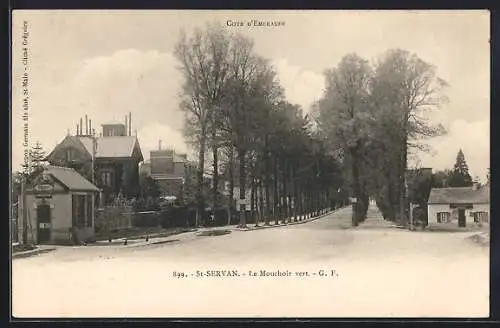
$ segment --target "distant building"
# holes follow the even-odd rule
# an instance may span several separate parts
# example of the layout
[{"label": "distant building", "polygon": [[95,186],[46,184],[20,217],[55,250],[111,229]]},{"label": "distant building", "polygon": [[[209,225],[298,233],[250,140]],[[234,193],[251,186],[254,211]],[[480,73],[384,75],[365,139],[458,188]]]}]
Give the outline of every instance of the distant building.
[{"label": "distant building", "polygon": [[144,160],[137,137],[131,135],[130,114],[127,122],[123,123],[111,123],[102,125],[102,132],[100,136],[96,136],[90,120],[85,120],[85,131],[83,131],[83,123],[81,119],[77,129],[76,135],[67,135],[52,151],[47,157],[49,164],[73,168],[102,189],[103,202],[106,203],[121,193],[126,198],[136,197],[139,191],[139,164]]},{"label": "distant building", "polygon": [[471,187],[443,188],[435,188],[431,190],[428,202],[428,225],[446,226],[447,225],[462,228],[477,225],[489,225],[490,201],[490,191],[488,186],[479,187],[476,183]]},{"label": "distant building", "polygon": [[150,151],[150,159],[142,164],[140,168],[140,173],[149,176],[157,182],[159,186],[163,196],[174,196],[178,197],[182,192],[183,185],[186,177],[186,167],[188,164],[187,155],[177,153],[172,149],[161,149],[161,142],[160,142],[157,150]]}]

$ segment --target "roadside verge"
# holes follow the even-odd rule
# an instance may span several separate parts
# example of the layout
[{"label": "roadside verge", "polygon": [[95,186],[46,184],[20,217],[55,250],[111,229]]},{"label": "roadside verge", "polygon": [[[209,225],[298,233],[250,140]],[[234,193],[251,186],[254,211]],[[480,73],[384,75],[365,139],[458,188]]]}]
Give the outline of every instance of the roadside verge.
[{"label": "roadside verge", "polygon": [[50,252],[56,250],[56,248],[51,248],[53,247],[47,248],[36,247],[36,248],[31,250],[18,252],[12,253],[12,259],[16,259],[29,257],[34,256],[41,254]]}]

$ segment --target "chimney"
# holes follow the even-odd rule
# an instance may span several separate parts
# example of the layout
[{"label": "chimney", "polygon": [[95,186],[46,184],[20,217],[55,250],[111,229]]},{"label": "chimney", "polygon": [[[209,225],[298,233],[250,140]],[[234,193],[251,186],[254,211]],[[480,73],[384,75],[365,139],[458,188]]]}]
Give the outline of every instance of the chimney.
[{"label": "chimney", "polygon": [[127,135],[128,127],[128,117],[129,116],[125,115],[125,135]]},{"label": "chimney", "polygon": [[159,140],[158,146],[158,150],[161,150],[161,140]]},{"label": "chimney", "polygon": [[92,129],[92,136],[94,136],[95,138],[96,132],[95,134],[95,129]]},{"label": "chimney", "polygon": [[89,135],[89,130],[88,121],[88,117],[86,113],[85,116],[85,125],[86,131],[85,135]]},{"label": "chimney", "polygon": [[79,126],[80,125],[76,124],[76,135],[80,134],[79,133]]},{"label": "chimney", "polygon": [[82,134],[83,122],[82,118],[80,118],[80,126],[79,124],[80,128],[79,135],[81,135]]},{"label": "chimney", "polygon": [[131,112],[129,112],[128,128],[129,130],[129,136],[131,136]]},{"label": "chimney", "polygon": [[91,125],[92,122],[90,118],[89,121],[88,135],[91,135],[92,133],[92,123]]}]

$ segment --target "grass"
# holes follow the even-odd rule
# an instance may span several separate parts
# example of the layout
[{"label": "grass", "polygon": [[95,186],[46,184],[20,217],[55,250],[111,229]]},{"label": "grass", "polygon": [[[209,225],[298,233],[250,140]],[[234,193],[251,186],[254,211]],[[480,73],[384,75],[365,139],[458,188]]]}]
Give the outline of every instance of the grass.
[{"label": "grass", "polygon": [[[144,239],[148,236],[151,238],[158,238],[167,237],[178,234],[191,231],[193,229],[185,228],[178,228],[166,229],[154,227],[152,228],[134,228],[123,230],[116,231],[112,231],[110,235],[112,239],[122,239],[135,240]],[[109,236],[102,232],[95,236],[96,241],[104,241],[108,240]]]},{"label": "grass", "polygon": [[23,252],[32,250],[36,249],[36,246],[32,245],[17,244],[19,245],[14,245],[12,248],[12,252],[15,253]]},{"label": "grass", "polygon": [[232,232],[229,230],[214,230],[210,231],[204,231],[196,235],[199,236],[218,236],[228,234]]}]

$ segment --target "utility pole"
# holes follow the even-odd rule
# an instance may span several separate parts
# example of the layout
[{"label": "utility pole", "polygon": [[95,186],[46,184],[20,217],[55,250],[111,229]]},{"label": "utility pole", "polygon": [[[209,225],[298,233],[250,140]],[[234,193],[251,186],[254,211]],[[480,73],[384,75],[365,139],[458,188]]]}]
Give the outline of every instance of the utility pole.
[{"label": "utility pole", "polygon": [[23,173],[23,175],[21,179],[21,201],[19,205],[20,205],[20,211],[23,225],[22,226],[22,242],[25,246],[28,242],[27,237],[28,237],[27,230],[28,228],[26,210],[26,202],[25,191],[26,185],[25,187],[26,182],[26,178]]},{"label": "utility pole", "polygon": [[96,147],[97,146],[96,143],[95,132],[93,132],[92,135],[92,150],[91,169],[91,179],[93,184],[95,185],[95,165]]}]

